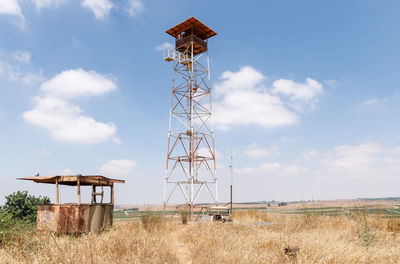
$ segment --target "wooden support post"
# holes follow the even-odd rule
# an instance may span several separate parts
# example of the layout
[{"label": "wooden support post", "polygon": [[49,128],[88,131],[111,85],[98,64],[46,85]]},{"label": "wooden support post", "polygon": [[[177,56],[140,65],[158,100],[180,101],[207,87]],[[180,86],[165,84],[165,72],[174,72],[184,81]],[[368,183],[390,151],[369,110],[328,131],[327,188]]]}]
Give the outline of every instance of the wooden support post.
[{"label": "wooden support post", "polygon": [[81,202],[80,189],[80,175],[78,175],[77,178],[77,190],[78,202],[79,206]]},{"label": "wooden support post", "polygon": [[101,199],[100,203],[102,204],[103,202],[104,192],[104,188],[102,184],[101,186]]},{"label": "wooden support post", "polygon": [[96,194],[95,196],[96,189],[95,185],[92,184],[92,195],[91,204],[95,203],[96,201]]},{"label": "wooden support post", "polygon": [[58,177],[56,177],[56,203],[58,206],[59,202],[59,188],[58,181]]},{"label": "wooden support post", "polygon": [[114,205],[114,187],[112,182],[111,187],[111,204]]}]

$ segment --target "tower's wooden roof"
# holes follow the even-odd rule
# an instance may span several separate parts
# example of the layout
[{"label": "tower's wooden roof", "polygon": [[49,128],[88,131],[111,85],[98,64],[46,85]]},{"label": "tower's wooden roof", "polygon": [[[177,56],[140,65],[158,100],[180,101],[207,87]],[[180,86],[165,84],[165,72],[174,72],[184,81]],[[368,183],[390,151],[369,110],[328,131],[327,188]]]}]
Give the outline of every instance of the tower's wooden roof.
[{"label": "tower's wooden roof", "polygon": [[194,17],[190,17],[190,18],[175,26],[165,32],[176,38],[181,33],[193,26],[198,30],[203,31],[201,32],[205,35],[205,39],[207,39],[216,35],[217,35],[217,33],[207,26]]}]

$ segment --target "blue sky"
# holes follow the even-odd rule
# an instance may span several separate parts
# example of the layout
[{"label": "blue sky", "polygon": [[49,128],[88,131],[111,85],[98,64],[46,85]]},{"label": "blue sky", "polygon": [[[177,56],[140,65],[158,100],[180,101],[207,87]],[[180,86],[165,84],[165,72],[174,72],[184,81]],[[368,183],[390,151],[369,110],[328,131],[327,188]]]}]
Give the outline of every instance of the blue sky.
[{"label": "blue sky", "polygon": [[[251,1],[234,3],[229,1],[173,1],[127,0],[0,0],[0,191],[0,203],[5,195],[20,189],[26,189],[35,194],[49,195],[54,201],[54,187],[18,181],[17,177],[68,173],[98,174],[125,179],[125,184],[117,186],[116,202],[122,204],[160,203],[162,199],[162,181],[165,165],[172,69],[162,60],[162,46],[174,41],[165,31],[193,15],[219,33],[209,41],[209,48],[216,126],[216,143],[220,198],[225,202],[228,198],[229,172],[227,168],[231,144],[234,152],[235,200],[240,201],[322,199],[398,196],[397,183],[400,179],[400,141],[399,130],[400,68],[399,1],[357,1]],[[66,187],[62,201],[72,200],[72,191]],[[246,103],[234,104],[236,98]]]}]

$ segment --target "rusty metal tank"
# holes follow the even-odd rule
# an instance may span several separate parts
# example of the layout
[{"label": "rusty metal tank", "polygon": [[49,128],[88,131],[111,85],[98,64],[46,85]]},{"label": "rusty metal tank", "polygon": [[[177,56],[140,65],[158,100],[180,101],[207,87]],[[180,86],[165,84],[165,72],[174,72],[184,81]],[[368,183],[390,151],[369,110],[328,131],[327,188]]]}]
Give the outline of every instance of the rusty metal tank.
[{"label": "rusty metal tank", "polygon": [[36,227],[37,231],[48,231],[60,234],[96,233],[97,234],[101,232],[106,228],[112,226],[113,216],[113,205],[109,204],[58,204],[51,204],[49,205],[39,205],[37,211],[37,225]]}]

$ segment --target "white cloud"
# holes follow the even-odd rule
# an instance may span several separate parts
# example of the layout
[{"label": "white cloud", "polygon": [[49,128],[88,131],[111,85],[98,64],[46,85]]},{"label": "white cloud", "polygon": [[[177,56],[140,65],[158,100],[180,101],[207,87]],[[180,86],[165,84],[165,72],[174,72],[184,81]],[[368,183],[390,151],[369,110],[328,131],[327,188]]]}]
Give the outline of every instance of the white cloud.
[{"label": "white cloud", "polygon": [[292,108],[298,112],[302,112],[305,106],[309,106],[311,109],[315,108],[316,103],[320,100],[318,96],[322,94],[323,90],[322,84],[317,81],[307,77],[305,83],[298,83],[291,80],[285,79],[281,79],[274,81],[272,86],[273,88],[272,93],[277,94],[284,98],[288,97],[288,106]]},{"label": "white cloud", "polygon": [[332,181],[344,179],[347,180],[358,180],[361,176],[364,180],[380,177],[399,177],[395,175],[400,172],[400,151],[396,148],[383,148],[376,142],[366,142],[359,145],[341,145],[325,151],[307,150],[302,153],[294,162],[287,164],[282,164],[278,162],[262,163],[260,165],[251,167],[240,167],[235,170],[237,174],[250,175],[259,175],[260,177],[296,175],[301,179],[309,178],[316,180],[322,178],[328,179]]},{"label": "white cloud", "polygon": [[263,163],[258,166],[254,167],[250,167],[236,168],[235,170],[235,174],[255,175],[272,176],[297,175],[295,174],[297,174],[308,171],[308,169],[300,166],[294,165],[283,165],[278,162],[274,162],[270,163]]},{"label": "white cloud", "polygon": [[76,69],[68,70],[62,72],[50,80],[42,84],[40,89],[47,94],[58,97],[65,98],[72,98],[84,96],[94,96],[104,94],[116,90],[117,88],[116,84],[105,76],[101,75],[94,71],[85,71],[80,68]]},{"label": "white cloud", "polygon": [[[204,147],[203,148],[199,148],[196,153],[198,155],[208,157],[212,157],[212,153],[210,152],[208,148]],[[222,156],[220,152],[216,149],[215,150],[215,155],[216,157],[220,157]]]},{"label": "white cloud", "polygon": [[[303,104],[306,103],[312,106],[318,101],[318,96],[322,91],[322,85],[318,82],[308,77],[304,84],[282,79],[275,81],[272,88],[268,88],[264,84],[267,77],[252,67],[246,66],[241,68],[238,72],[227,71],[222,74],[221,79],[215,86],[216,101],[214,109],[215,115],[214,120],[218,129],[228,129],[233,125],[248,125],[253,124],[268,128],[274,128],[294,124],[299,121],[298,112],[302,112]],[[290,100],[283,100],[288,96]]]},{"label": "white cloud", "polygon": [[74,47],[79,48],[82,46],[79,40],[76,36],[72,36],[71,40],[72,38],[72,43]]},{"label": "white cloud", "polygon": [[376,142],[365,142],[359,145],[341,145],[328,150],[323,151],[307,150],[297,159],[295,163],[303,164],[313,170],[313,176],[317,175],[333,179],[331,180],[347,178],[358,179],[362,178],[366,180],[376,178],[397,177],[396,173],[400,173],[400,152],[398,147],[393,147],[385,148],[381,146]]},{"label": "white cloud", "polygon": [[316,195],[321,199],[353,198],[362,197],[384,197],[396,195],[398,189],[395,183],[400,180],[400,147],[383,147],[377,142],[365,142],[357,145],[341,145],[325,150],[318,151],[309,149],[305,151],[292,161],[284,164],[278,161],[266,162],[252,166],[237,166],[234,170],[237,193],[246,193],[246,199],[288,199],[297,200]]},{"label": "white cloud", "polygon": [[28,63],[30,62],[31,54],[27,51],[26,51],[17,50],[13,52],[13,58],[18,61],[24,63]]},{"label": "white cloud", "polygon": [[44,78],[42,75],[42,71],[37,72],[39,73],[25,72],[21,72],[19,68],[8,65],[9,66],[7,70],[8,76],[11,81],[19,82],[24,84],[27,85],[31,85],[39,82],[43,80]]},{"label": "white cloud", "polygon": [[26,27],[25,26],[25,19],[21,11],[20,5],[19,4],[17,0],[0,0],[0,15],[8,15],[17,17],[18,21],[17,19],[18,25],[22,28]]},{"label": "white cloud", "polygon": [[30,53],[27,51],[16,50],[12,52],[0,50],[0,75],[4,74],[9,80],[22,83],[26,85],[31,85],[44,80],[43,75],[41,70],[34,72],[27,70],[33,67],[27,62],[30,62]]},{"label": "white cloud", "polygon": [[112,123],[103,123],[95,121],[92,117],[84,115],[82,110],[77,106],[59,98],[47,96],[38,96],[33,99],[34,105],[33,109],[23,113],[23,118],[29,123],[40,127],[48,131],[51,136],[56,139],[61,141],[88,144],[93,144],[108,140],[113,138],[116,132],[116,126]]},{"label": "white cloud", "polygon": [[315,150],[310,149],[305,151],[304,151],[300,158],[305,161],[311,161],[320,154],[319,153],[319,152]]},{"label": "white cloud", "polygon": [[371,166],[379,160],[378,156],[382,151],[381,147],[377,143],[373,142],[367,142],[357,146],[349,145],[344,145],[336,147],[334,149],[321,154],[320,158],[318,160],[319,163],[323,165],[330,170],[331,173],[336,172],[345,172],[348,174],[356,175],[360,173],[364,173],[369,171]]},{"label": "white cloud", "polygon": [[362,103],[364,106],[374,106],[379,104],[383,101],[382,100],[376,99],[369,99]]},{"label": "white cloud", "polygon": [[40,89],[44,94],[33,98],[33,109],[23,113],[23,117],[28,123],[45,129],[54,138],[61,141],[88,144],[93,144],[112,139],[115,143],[120,143],[119,139],[115,138],[116,126],[112,123],[106,123],[98,122],[90,116],[84,114],[80,107],[66,100],[82,96],[91,96],[103,94],[112,91],[116,89],[116,85],[104,76],[92,71],[85,71],[81,69],[75,69],[62,72],[41,85]]},{"label": "white cloud", "polygon": [[113,139],[112,137],[113,142],[116,144],[120,144],[123,142],[118,138],[114,137]]},{"label": "white cloud", "polygon": [[288,96],[293,100],[309,101],[315,98],[323,92],[322,84],[317,81],[310,78],[306,78],[306,83],[297,83],[291,80],[285,79],[280,79],[273,82],[273,93],[280,94]]},{"label": "white cloud", "polygon": [[141,0],[128,0],[128,4],[126,10],[130,16],[135,16],[139,14],[144,11],[144,6]]},{"label": "white cloud", "polygon": [[384,107],[387,100],[386,99],[382,99],[372,98],[373,99],[369,99],[359,104],[356,108],[357,111],[360,111],[366,109],[373,109],[380,108]]},{"label": "white cloud", "polygon": [[297,114],[287,108],[282,100],[277,96],[270,94],[262,84],[262,80],[267,79],[259,72],[251,67],[247,66],[242,68],[237,72],[232,72],[228,71],[223,73],[220,82],[215,85],[215,91],[217,98],[214,108],[215,116],[214,121],[219,129],[228,129],[233,125],[248,125],[252,124],[259,125],[266,128],[273,128],[298,123],[298,118]]},{"label": "white cloud", "polygon": [[59,174],[64,176],[73,175],[73,171],[71,169],[65,168],[67,169],[62,170]]},{"label": "white cloud", "polygon": [[266,157],[273,156],[279,154],[279,150],[278,146],[273,146],[269,148],[265,148],[261,147],[256,143],[253,143],[246,147],[245,151],[244,149],[244,154],[251,157]]},{"label": "white cloud", "polygon": [[220,78],[221,82],[217,83],[215,86],[215,91],[217,96],[224,95],[231,92],[238,91],[261,91],[264,89],[261,85],[263,80],[267,79],[263,74],[252,67],[248,66],[244,66],[237,72],[225,71]]},{"label": "white cloud", "polygon": [[99,168],[100,172],[106,175],[117,176],[127,176],[132,170],[132,169],[137,167],[137,163],[133,160],[123,159],[121,160],[111,160],[104,164]]},{"label": "white cloud", "polygon": [[[141,0],[125,0],[126,4],[115,4],[110,0],[81,0],[81,6],[89,10],[94,14],[96,19],[103,20],[107,18],[112,8],[119,9],[123,9],[131,16],[136,16],[143,12],[145,8]],[[17,25],[23,29],[27,28],[25,18],[21,10],[20,2],[23,0],[0,0],[0,15],[8,15],[16,18]],[[62,4],[70,2],[66,0],[30,0],[35,6],[38,11],[44,8],[58,7]]]},{"label": "white cloud", "polygon": [[17,0],[1,0],[0,3],[0,14],[11,15],[20,16],[18,17],[23,17],[22,14],[20,7]]},{"label": "white cloud", "polygon": [[42,74],[42,71],[37,72],[39,73],[26,72],[28,73],[23,74],[20,76],[19,77],[20,82],[21,82],[27,85],[31,85],[35,83],[37,83],[43,80],[44,78]]},{"label": "white cloud", "polygon": [[225,130],[230,128],[228,127],[232,125],[248,125],[252,124],[259,125],[266,128],[272,128],[294,124],[298,122],[298,115],[286,108],[280,98],[272,96],[268,93],[248,92],[233,92],[226,95],[223,100],[216,103],[214,108],[215,114],[214,120],[217,125],[217,128]]},{"label": "white cloud", "polygon": [[323,83],[328,86],[333,87],[337,85],[339,83],[335,80],[324,80]]},{"label": "white cloud", "polygon": [[57,6],[66,2],[66,0],[31,0],[35,5],[38,10],[39,10],[43,8],[47,8],[55,6]]},{"label": "white cloud", "polygon": [[111,1],[107,0],[83,0],[81,3],[82,6],[92,11],[95,15],[96,19],[103,20],[108,16],[111,10],[111,9],[115,7],[113,3]]},{"label": "white cloud", "polygon": [[155,50],[159,51],[170,50],[174,48],[173,44],[169,42],[165,42],[161,44],[156,46],[155,49]]}]

